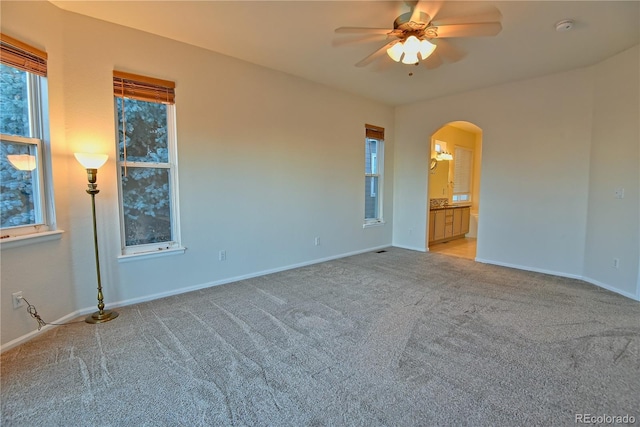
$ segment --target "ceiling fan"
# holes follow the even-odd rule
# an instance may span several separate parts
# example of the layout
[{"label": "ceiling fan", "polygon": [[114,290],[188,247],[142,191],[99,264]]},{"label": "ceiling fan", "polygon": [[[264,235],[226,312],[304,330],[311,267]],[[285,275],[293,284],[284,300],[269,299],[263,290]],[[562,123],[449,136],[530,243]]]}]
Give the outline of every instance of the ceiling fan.
[{"label": "ceiling fan", "polygon": [[383,56],[385,52],[394,61],[406,64],[417,65],[422,60],[427,68],[435,68],[441,65],[444,59],[450,62],[455,62],[461,59],[466,53],[446,40],[450,38],[456,38],[486,36],[496,36],[502,29],[500,21],[502,16],[499,10],[492,6],[470,16],[455,16],[438,18],[438,14],[444,1],[419,1],[405,1],[411,10],[397,17],[392,28],[344,27],[337,28],[335,32],[339,34],[356,34],[367,35],[372,37],[383,36],[391,40],[369,55],[354,65],[358,67],[363,67]]}]

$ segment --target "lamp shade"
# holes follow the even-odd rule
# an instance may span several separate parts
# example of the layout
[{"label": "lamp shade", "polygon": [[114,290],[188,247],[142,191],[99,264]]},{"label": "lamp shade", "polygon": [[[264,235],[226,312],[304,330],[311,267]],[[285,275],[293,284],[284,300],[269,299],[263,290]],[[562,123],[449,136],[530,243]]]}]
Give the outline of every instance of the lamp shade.
[{"label": "lamp shade", "polygon": [[33,171],[36,167],[36,160],[35,156],[26,154],[20,154],[18,155],[7,155],[7,158],[9,161],[16,169],[24,171]]},{"label": "lamp shade", "polygon": [[104,165],[108,158],[108,154],[92,153],[74,153],[74,155],[80,164],[87,169],[97,169]]}]

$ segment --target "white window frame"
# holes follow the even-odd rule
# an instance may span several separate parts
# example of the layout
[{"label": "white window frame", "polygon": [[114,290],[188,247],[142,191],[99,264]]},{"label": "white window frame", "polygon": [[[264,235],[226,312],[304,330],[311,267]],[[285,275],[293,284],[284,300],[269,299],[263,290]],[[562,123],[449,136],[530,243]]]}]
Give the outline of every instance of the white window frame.
[{"label": "white window frame", "polygon": [[34,197],[34,206],[36,223],[22,226],[8,227],[0,229],[2,248],[17,246],[14,242],[20,245],[37,242],[41,240],[49,240],[54,236],[61,234],[63,230],[56,230],[56,222],[51,169],[50,139],[48,131],[48,113],[47,80],[43,77],[26,71],[27,80],[27,96],[29,116],[29,136],[19,136],[2,134],[1,139],[6,142],[26,144],[35,146],[36,168],[30,173],[35,174],[33,185],[38,197]]},{"label": "white window frame", "polygon": [[[117,135],[118,124],[119,120],[117,106],[118,97],[114,97],[114,110],[116,126],[116,146],[118,187],[121,245],[121,255],[118,257],[122,260],[133,257],[138,257],[162,255],[166,255],[171,252],[182,253],[186,250],[181,245],[178,196],[177,147],[177,137],[175,104],[164,104],[167,109],[167,127],[168,163],[136,162],[120,160],[119,147],[119,141],[120,135]],[[126,246],[126,239],[124,213],[123,198],[122,171],[125,166],[129,168],[165,168],[169,170],[171,224],[171,234],[174,239],[170,241],[130,246]]]},{"label": "white window frame", "polygon": [[[377,151],[376,153],[372,153],[371,158],[371,169],[374,170],[378,171],[377,156]],[[373,179],[371,182],[370,195],[372,197],[376,197],[376,191]],[[373,174],[369,176],[378,176],[378,186],[379,184],[379,173],[377,174]]]},{"label": "white window frame", "polygon": [[[377,142],[376,156],[372,156],[371,163],[372,171],[377,169],[377,173],[366,173],[366,161],[365,164],[365,180],[369,177],[378,177],[378,186],[377,196],[378,210],[377,208],[378,218],[365,218],[363,228],[380,225],[384,224],[383,209],[383,197],[384,175],[384,139],[365,137],[365,154],[366,152],[366,145],[372,140]],[[365,191],[370,191],[370,197],[376,197],[375,188],[372,183],[369,190],[365,189]],[[374,163],[376,167],[374,170]]]}]

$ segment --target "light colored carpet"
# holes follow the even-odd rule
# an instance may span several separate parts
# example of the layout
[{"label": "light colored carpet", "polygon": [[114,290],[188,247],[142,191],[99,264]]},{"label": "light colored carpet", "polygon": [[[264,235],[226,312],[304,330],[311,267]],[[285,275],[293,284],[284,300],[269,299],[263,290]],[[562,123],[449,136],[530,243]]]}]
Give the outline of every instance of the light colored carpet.
[{"label": "light colored carpet", "polygon": [[640,420],[640,304],[581,281],[475,263],[469,260],[392,248],[388,252],[363,254],[119,309],[120,317],[108,323],[96,325],[79,323],[54,329],[1,355],[2,426],[457,426],[574,425],[575,414],[631,415]]}]

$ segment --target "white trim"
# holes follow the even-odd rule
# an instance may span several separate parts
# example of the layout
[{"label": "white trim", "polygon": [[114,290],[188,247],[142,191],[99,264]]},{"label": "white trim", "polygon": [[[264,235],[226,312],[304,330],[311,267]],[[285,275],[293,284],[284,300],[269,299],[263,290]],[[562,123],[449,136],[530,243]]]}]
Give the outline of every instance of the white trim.
[{"label": "white trim", "polygon": [[50,329],[63,325],[59,324],[65,323],[80,316],[84,316],[97,310],[95,306],[94,307],[77,310],[58,319],[50,323],[54,323],[57,325],[49,324],[45,325],[39,330],[35,330],[28,333],[0,346],[0,353],[1,353],[25,342],[26,342]]},{"label": "white trim", "polygon": [[110,304],[111,307],[125,306],[149,301],[194,291],[221,285],[240,281],[284,271],[303,267],[333,260],[389,248],[391,245],[383,245],[362,250],[345,253],[328,257],[320,258],[295,264],[260,271],[243,275],[222,279],[188,287],[126,300]]},{"label": "white trim", "polygon": [[0,248],[1,250],[12,248],[55,240],[60,240],[65,230],[56,230],[52,231],[48,231],[11,237],[0,240]]},{"label": "white trim", "polygon": [[178,148],[177,117],[176,106],[174,103],[168,111],[171,113],[171,119],[167,122],[168,132],[172,135],[169,139],[169,161],[171,166],[170,171],[170,200],[172,237],[175,245],[174,248],[177,249],[182,248],[180,220],[179,185],[178,179],[179,175],[178,164]]},{"label": "white trim", "polygon": [[394,244],[391,246],[403,249],[421,252],[425,253],[428,252],[428,249],[423,247],[424,248],[410,246]]},{"label": "white trim", "polygon": [[638,278],[636,290],[636,295],[635,299],[639,301],[640,301],[640,268],[638,271]]},{"label": "white trim", "polygon": [[[341,254],[276,268],[214,281],[188,287],[130,299],[107,304],[108,309],[131,305],[185,293],[239,281],[293,269],[351,256],[388,248],[392,245],[383,245],[365,249]],[[5,344],[0,347],[0,353],[25,342],[54,326],[59,325],[46,325],[39,331],[32,331]],[[97,311],[94,306],[75,311],[51,323],[64,323],[68,320]]]},{"label": "white trim", "polygon": [[631,293],[624,291],[620,290],[616,288],[593,279],[586,277],[582,277],[581,281],[582,280],[593,285],[600,287],[604,289],[621,295],[640,302],[640,295],[635,295]]},{"label": "white trim", "polygon": [[23,171],[29,178],[33,192],[32,198],[34,215],[34,223],[8,227],[1,228],[3,235],[8,234],[12,237],[36,233],[41,229],[45,232],[49,230],[47,218],[48,214],[47,202],[45,188],[43,145],[43,141],[38,138],[27,137],[4,134],[0,134],[0,139],[2,143],[11,144],[17,144],[28,147],[29,154],[35,157],[35,168],[30,171]]},{"label": "white trim", "polygon": [[364,227],[365,229],[371,227],[382,226],[386,224],[387,223],[383,220],[373,220],[369,222],[365,222],[363,225],[363,229]]},{"label": "white trim", "polygon": [[[120,99],[124,110],[126,98],[114,96],[114,114],[116,133],[116,161],[118,185],[118,199],[121,249],[118,258],[119,262],[147,258],[184,253],[185,248],[181,246],[181,239],[179,209],[177,144],[176,113],[175,104],[159,104],[165,106],[166,110],[167,128],[168,162],[162,163],[120,160],[120,152],[119,143],[121,135],[119,131],[120,116],[118,112],[118,103]],[[122,172],[122,167],[127,167],[143,169],[159,168],[168,170],[169,200],[171,241],[129,246],[126,245],[126,240],[124,210]],[[152,101],[145,102],[154,103]]]},{"label": "white trim", "polygon": [[[376,195],[370,195],[370,197],[375,197],[377,206],[377,218],[365,218],[364,229],[370,222],[376,225],[380,225],[377,223],[384,223],[383,199],[384,195],[384,187],[385,175],[384,177],[385,148],[384,139],[373,138],[365,137],[365,184],[367,177],[373,178],[377,178],[377,182],[378,186]],[[376,141],[376,146],[375,161],[376,169],[375,174],[373,168],[374,164],[373,155],[371,157],[371,173],[367,173],[366,168],[366,153],[368,141]],[[366,193],[367,189],[365,189],[365,201],[366,199]],[[366,216],[366,206],[365,208],[365,212],[363,212]]]},{"label": "white trim", "polygon": [[156,258],[165,256],[178,255],[184,254],[187,248],[183,247],[172,247],[174,248],[163,249],[159,249],[154,251],[150,251],[134,253],[130,253],[117,256],[118,262],[128,262],[141,260],[145,259]]},{"label": "white trim", "polygon": [[484,259],[476,257],[475,260],[477,262],[505,267],[512,268],[520,270],[529,271],[546,274],[562,277],[565,277],[575,279],[582,280],[582,276],[565,273],[549,270],[525,266],[514,264],[506,263]]},{"label": "white trim", "polygon": [[534,268],[525,266],[482,259],[476,257],[475,261],[482,263],[517,269],[520,270],[529,271],[574,279],[580,280],[590,284],[604,289],[618,294],[636,301],[640,301],[640,297],[628,292],[621,290],[588,277],[543,269]]},{"label": "white trim", "polygon": [[[351,256],[393,247],[421,252],[429,252],[423,248],[412,247],[394,244],[374,247],[342,254],[276,268],[214,281],[179,289],[116,302],[107,304],[109,309],[136,304],[149,301],[221,285],[293,269]],[[532,269],[514,265],[476,258],[475,261],[483,263],[518,269],[543,273],[558,276],[578,279],[614,292],[631,299],[640,301],[640,299],[629,293],[615,289],[609,286],[590,279],[574,275],[569,275],[549,272],[548,270]],[[0,353],[10,349],[25,342],[56,325],[46,325],[39,331],[32,331],[5,344],[0,347]],[[79,309],[51,323],[64,323],[68,320],[94,312],[96,307]],[[161,254],[152,254],[157,257]]]}]

